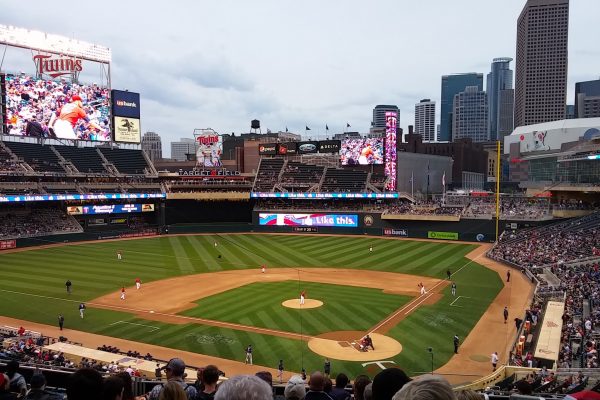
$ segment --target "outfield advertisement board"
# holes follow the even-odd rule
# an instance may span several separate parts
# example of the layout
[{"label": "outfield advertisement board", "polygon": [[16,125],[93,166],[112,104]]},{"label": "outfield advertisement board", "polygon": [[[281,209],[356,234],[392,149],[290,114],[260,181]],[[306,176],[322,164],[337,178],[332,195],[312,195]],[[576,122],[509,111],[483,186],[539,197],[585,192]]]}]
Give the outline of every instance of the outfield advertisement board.
[{"label": "outfield advertisement board", "polygon": [[67,206],[67,213],[71,215],[83,215],[106,214],[114,214],[133,213],[150,212],[154,212],[154,204],[113,204],[111,205],[94,205],[72,206]]},{"label": "outfield advertisement board", "polygon": [[118,142],[131,143],[141,143],[141,135],[140,120],[135,118],[128,118],[116,116],[114,118],[114,141]]},{"label": "outfield advertisement board", "polygon": [[408,237],[408,230],[404,229],[384,228],[383,231],[383,235],[388,236],[393,236]]},{"label": "outfield advertisement board", "polygon": [[111,93],[112,107],[112,112],[113,116],[127,117],[139,119],[141,114],[140,113],[140,94],[132,92],[112,89]]},{"label": "outfield advertisement board", "polygon": [[320,193],[296,193],[290,192],[286,193],[270,192],[251,192],[251,198],[288,198],[311,199],[321,199],[344,198],[354,198],[377,199],[396,199],[400,197],[398,193]]},{"label": "outfield advertisement board", "polygon": [[16,240],[4,240],[0,241],[0,251],[3,250],[12,249],[17,247],[16,242]]},{"label": "outfield advertisement board", "polygon": [[45,195],[35,195],[13,196],[0,196],[0,203],[13,202],[26,202],[49,201],[59,201],[82,200],[102,200],[125,199],[135,199],[166,198],[166,194],[162,193],[105,193],[101,194],[85,194]]},{"label": "outfield advertisement board", "polygon": [[446,232],[432,231],[428,231],[427,237],[430,239],[454,240],[458,240],[459,236],[458,232]]},{"label": "outfield advertisement board", "polygon": [[259,213],[259,225],[266,226],[304,226],[327,227],[358,227],[358,215],[354,214],[322,214],[318,213],[310,214],[296,214],[274,213]]}]

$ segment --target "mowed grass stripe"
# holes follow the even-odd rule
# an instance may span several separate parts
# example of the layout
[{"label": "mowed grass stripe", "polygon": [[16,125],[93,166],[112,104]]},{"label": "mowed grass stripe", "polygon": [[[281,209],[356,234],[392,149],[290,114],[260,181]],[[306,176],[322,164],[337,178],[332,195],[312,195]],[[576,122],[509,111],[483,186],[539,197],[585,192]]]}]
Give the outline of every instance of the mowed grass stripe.
[{"label": "mowed grass stripe", "polygon": [[[254,236],[250,237],[246,235],[241,235],[237,236],[240,245],[250,253],[256,255],[261,254],[265,260],[268,267],[285,267],[293,265],[293,261],[283,254],[275,251],[272,247],[264,245],[262,241],[258,241]],[[266,240],[271,239],[267,235]]]},{"label": "mowed grass stripe", "polygon": [[277,240],[268,240],[268,238],[262,237],[258,237],[257,241],[263,245],[263,248],[270,248],[270,251],[274,252],[277,254],[285,254],[287,259],[291,261],[291,265],[299,266],[306,265],[318,265],[321,263],[319,261],[313,258],[307,254],[303,254],[277,242]]},{"label": "mowed grass stripe", "polygon": [[174,267],[177,267],[182,274],[191,274],[195,272],[194,268],[185,251],[179,237],[170,237],[169,240],[172,246],[176,257],[174,261]]}]

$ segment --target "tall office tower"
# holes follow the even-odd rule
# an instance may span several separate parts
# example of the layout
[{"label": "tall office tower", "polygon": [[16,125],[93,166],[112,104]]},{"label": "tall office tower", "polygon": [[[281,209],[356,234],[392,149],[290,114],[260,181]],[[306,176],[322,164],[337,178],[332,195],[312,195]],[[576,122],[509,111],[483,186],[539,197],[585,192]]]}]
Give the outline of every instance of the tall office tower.
[{"label": "tall office tower", "polygon": [[575,83],[575,105],[574,109],[576,118],[587,118],[600,117],[600,79],[591,81],[579,82]]},{"label": "tall office tower", "polygon": [[154,161],[162,159],[162,146],[161,139],[160,135],[154,132],[147,132],[142,135],[141,144],[142,150],[146,152],[151,161]]},{"label": "tall office tower", "polygon": [[[491,70],[487,77],[488,112],[488,135],[491,140],[500,140],[505,136],[512,133],[512,116],[514,111],[513,102],[514,91],[513,90],[513,72],[510,68],[510,63],[513,58],[504,57],[494,59],[491,65]],[[510,120],[507,119],[510,113]]]},{"label": "tall office tower", "polygon": [[424,142],[431,142],[435,141],[435,101],[431,101],[430,99],[424,99],[415,105],[415,133],[421,135]]},{"label": "tall office tower", "polygon": [[569,0],[528,0],[518,18],[517,33],[517,39],[515,101],[515,110],[514,123],[515,127],[565,119],[565,113],[567,86]]},{"label": "tall office tower", "polygon": [[449,141],[453,141],[453,134],[452,130],[453,126],[452,117],[454,97],[457,94],[464,91],[469,86],[477,86],[481,92],[483,89],[483,74],[479,73],[465,73],[442,76],[441,95],[440,132],[438,136],[438,141],[446,142]]},{"label": "tall office tower", "polygon": [[453,141],[465,138],[470,138],[475,142],[489,141],[488,132],[488,101],[486,92],[482,91],[476,86],[469,86],[462,92],[455,95],[453,105]]},{"label": "tall office tower", "polygon": [[397,121],[399,126],[400,120],[400,112],[399,108],[395,105],[377,105],[373,110],[372,128],[386,128],[386,124],[385,113],[388,112],[396,112],[398,117]]},{"label": "tall office tower", "polygon": [[196,151],[196,143],[194,139],[188,138],[181,138],[179,142],[171,142],[171,159],[179,161],[188,161],[188,155],[194,155]]}]

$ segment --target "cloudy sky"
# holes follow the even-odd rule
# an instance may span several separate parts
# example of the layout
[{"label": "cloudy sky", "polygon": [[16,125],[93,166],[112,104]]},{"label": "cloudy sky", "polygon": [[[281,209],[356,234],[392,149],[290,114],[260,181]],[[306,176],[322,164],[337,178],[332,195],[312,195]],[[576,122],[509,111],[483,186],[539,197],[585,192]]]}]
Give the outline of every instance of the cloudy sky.
[{"label": "cloudy sky", "polygon": [[[163,139],[163,147],[168,155],[168,142],[192,135],[194,128],[212,128],[221,133],[248,132],[251,119],[259,119],[264,132],[282,130],[303,133],[305,125],[311,127],[311,136],[325,135],[325,123],[333,134],[344,130],[346,122],[361,133],[369,130],[373,106],[380,104],[397,104],[401,110],[400,126],[405,129],[414,122],[414,104],[424,97],[438,101],[438,121],[441,75],[462,72],[488,72],[492,58],[515,55],[516,20],[526,0],[371,0],[311,0],[293,1],[283,0],[157,1],[125,0],[82,1],[74,8],[72,2],[28,0],[26,10],[18,0],[0,0],[0,23],[64,35],[110,47],[112,51],[112,87],[141,93],[142,130],[159,132]],[[597,39],[597,18],[600,13],[600,0],[572,0],[570,11],[569,51],[569,103],[573,102],[574,82],[600,78],[600,49]],[[34,71],[30,53],[8,48],[3,65],[5,71]],[[87,79],[100,81],[101,73],[97,66],[86,63]]]}]

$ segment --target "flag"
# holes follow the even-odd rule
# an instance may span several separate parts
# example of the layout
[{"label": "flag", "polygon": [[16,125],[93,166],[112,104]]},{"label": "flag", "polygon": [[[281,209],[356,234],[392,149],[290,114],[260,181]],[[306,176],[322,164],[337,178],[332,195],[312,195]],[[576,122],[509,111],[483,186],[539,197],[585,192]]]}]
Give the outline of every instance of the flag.
[{"label": "flag", "polygon": [[330,130],[329,129],[327,123],[326,126],[326,131]]},{"label": "flag", "polygon": [[445,179],[445,171],[443,172],[442,181],[442,185],[444,188],[446,184]]},{"label": "flag", "polygon": [[307,131],[311,130],[307,125],[305,128],[306,132]]},{"label": "flag", "polygon": [[286,125],[285,132],[288,133],[288,128]]},{"label": "flag", "polygon": [[351,127],[351,126],[348,122],[346,125],[347,128]]}]

